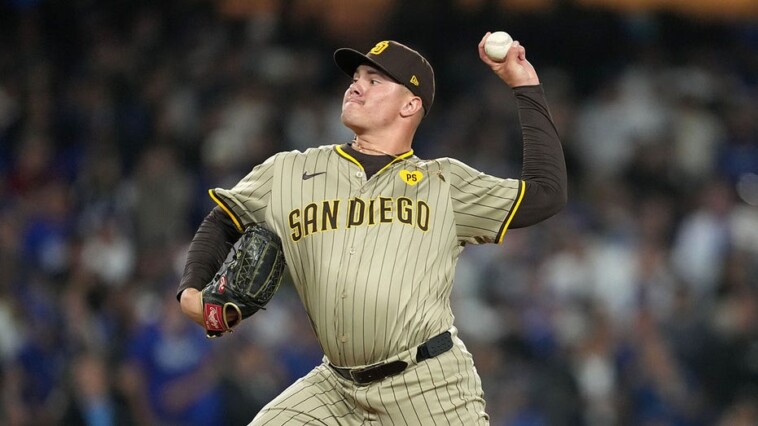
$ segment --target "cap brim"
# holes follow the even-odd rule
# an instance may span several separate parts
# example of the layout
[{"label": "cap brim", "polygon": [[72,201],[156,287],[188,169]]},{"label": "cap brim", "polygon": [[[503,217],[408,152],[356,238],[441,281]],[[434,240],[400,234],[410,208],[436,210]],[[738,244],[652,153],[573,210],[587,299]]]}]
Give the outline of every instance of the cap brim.
[{"label": "cap brim", "polygon": [[348,48],[340,48],[335,51],[334,56],[334,60],[338,67],[349,76],[352,77],[359,65],[368,64],[380,70],[396,81],[398,79],[388,71],[388,70],[365,55],[356,50]]}]

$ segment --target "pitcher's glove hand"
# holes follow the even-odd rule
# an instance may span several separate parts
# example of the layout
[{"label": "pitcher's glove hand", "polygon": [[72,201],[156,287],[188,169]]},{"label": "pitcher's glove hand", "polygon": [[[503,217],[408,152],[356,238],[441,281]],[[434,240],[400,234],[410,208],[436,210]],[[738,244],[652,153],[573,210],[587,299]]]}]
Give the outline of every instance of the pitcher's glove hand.
[{"label": "pitcher's glove hand", "polygon": [[220,268],[212,280],[201,292],[201,296],[206,333],[209,338],[221,336],[266,305],[277,290],[281,281],[285,266],[285,260],[280,238],[272,232],[258,225],[253,225],[247,228],[235,246],[233,255]]}]

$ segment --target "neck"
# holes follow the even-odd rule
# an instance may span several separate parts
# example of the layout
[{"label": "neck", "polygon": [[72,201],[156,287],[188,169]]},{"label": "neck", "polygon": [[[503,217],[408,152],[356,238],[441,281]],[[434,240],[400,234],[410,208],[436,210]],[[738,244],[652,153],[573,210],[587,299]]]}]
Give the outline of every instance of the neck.
[{"label": "neck", "polygon": [[387,155],[395,157],[409,151],[411,148],[411,142],[403,143],[375,143],[363,137],[357,136],[353,140],[351,145],[356,151],[370,155]]}]

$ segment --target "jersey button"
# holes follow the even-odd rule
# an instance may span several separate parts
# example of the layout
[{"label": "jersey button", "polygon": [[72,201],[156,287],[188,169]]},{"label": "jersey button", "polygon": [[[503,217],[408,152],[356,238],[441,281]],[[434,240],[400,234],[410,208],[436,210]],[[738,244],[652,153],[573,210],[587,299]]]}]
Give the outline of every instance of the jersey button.
[{"label": "jersey button", "polygon": [[350,256],[351,255],[354,255],[356,253],[356,249],[353,247],[351,247],[349,251]]},{"label": "jersey button", "polygon": [[357,177],[362,178],[364,174],[362,173],[364,172],[358,171],[356,174]]},{"label": "jersey button", "polygon": [[347,293],[343,291],[341,295],[341,298],[347,298]]},{"label": "jersey button", "polygon": [[346,335],[342,335],[344,336],[341,336],[340,340],[342,343],[346,343],[348,340],[347,336]]}]

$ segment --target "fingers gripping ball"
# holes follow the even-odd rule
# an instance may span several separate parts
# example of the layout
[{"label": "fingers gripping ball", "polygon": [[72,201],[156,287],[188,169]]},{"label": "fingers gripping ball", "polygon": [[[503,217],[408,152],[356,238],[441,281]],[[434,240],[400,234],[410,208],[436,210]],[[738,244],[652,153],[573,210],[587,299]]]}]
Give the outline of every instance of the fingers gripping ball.
[{"label": "fingers gripping ball", "polygon": [[484,47],[485,52],[490,59],[497,62],[502,62],[504,59],[513,42],[512,37],[507,33],[502,31],[498,31],[490,34],[486,39]]},{"label": "fingers gripping ball", "polygon": [[257,225],[249,226],[235,245],[233,255],[224,263],[211,281],[201,292],[205,329],[208,337],[219,337],[259,310],[264,308],[276,292],[281,282],[285,266],[285,260],[280,238],[272,232]]}]

